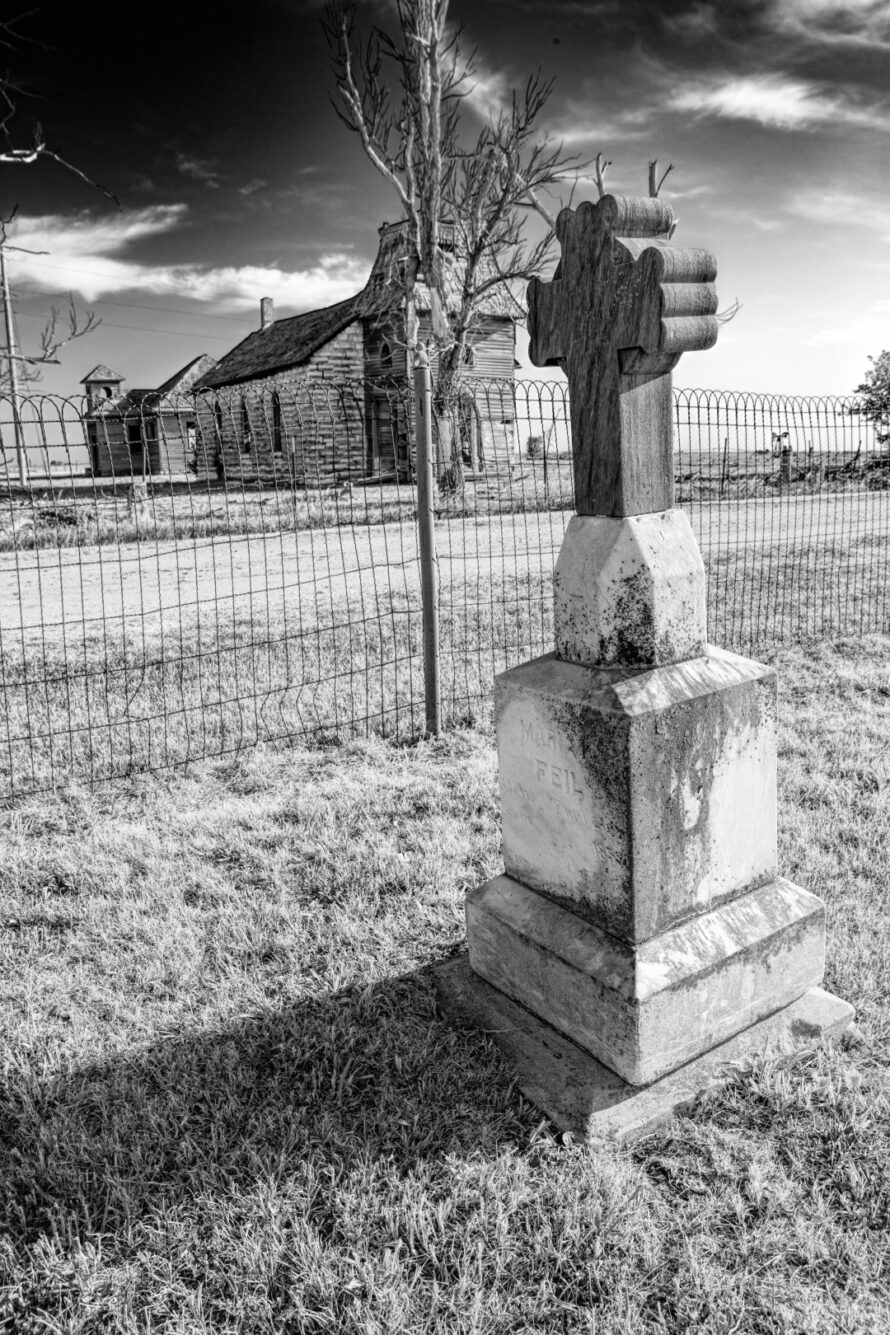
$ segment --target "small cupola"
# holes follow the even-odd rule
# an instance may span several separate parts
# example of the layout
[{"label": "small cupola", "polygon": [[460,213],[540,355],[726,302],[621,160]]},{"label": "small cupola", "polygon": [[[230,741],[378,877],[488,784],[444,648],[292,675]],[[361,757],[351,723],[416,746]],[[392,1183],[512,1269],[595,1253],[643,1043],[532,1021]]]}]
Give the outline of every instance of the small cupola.
[{"label": "small cupola", "polygon": [[84,386],[84,393],[93,405],[97,405],[105,400],[117,397],[120,393],[124,378],[105,365],[99,364],[90,371],[79,383]]}]

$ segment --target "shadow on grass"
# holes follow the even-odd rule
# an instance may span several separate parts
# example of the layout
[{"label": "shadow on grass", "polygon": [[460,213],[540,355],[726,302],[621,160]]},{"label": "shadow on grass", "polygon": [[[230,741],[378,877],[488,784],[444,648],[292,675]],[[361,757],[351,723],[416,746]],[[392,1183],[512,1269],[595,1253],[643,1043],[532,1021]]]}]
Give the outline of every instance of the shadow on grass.
[{"label": "shadow on grass", "polygon": [[[630,1155],[558,1145],[532,1134],[541,1117],[517,1095],[494,1051],[480,1035],[452,1029],[435,1015],[428,969],[362,988],[354,986],[208,1031],[156,1041],[144,1049],[78,1067],[60,1078],[8,1078],[0,1108],[0,1331],[64,1330],[83,1335],[114,1330],[182,1330],[307,1335],[401,1331],[657,1331],[758,1332],[886,1329],[887,1123],[883,1105],[855,1091],[838,1053],[812,1059],[826,1075],[821,1081],[768,1070],[711,1098],[706,1115],[642,1142]],[[445,1294],[454,1323],[437,1320],[438,1294]],[[602,1319],[575,1324],[578,1313]],[[880,1309],[874,1326],[861,1318]]]},{"label": "shadow on grass", "polygon": [[[354,986],[211,1030],[160,1039],[138,1052],[128,1050],[43,1081],[32,1072],[7,1072],[0,1099],[0,1221],[16,1250],[47,1234],[74,1242],[97,1234],[131,1239],[134,1225],[203,1203],[212,1212],[214,1198],[249,1197],[265,1184],[296,1188],[317,1227],[332,1226],[330,1191],[343,1176],[374,1174],[374,1166],[401,1179],[422,1164],[436,1176],[435,1162],[454,1156],[492,1156],[507,1142],[526,1142],[541,1116],[518,1096],[496,1052],[481,1035],[455,1030],[435,1012],[428,967],[363,988]],[[311,1181],[325,1181],[327,1191],[313,1197]]]}]

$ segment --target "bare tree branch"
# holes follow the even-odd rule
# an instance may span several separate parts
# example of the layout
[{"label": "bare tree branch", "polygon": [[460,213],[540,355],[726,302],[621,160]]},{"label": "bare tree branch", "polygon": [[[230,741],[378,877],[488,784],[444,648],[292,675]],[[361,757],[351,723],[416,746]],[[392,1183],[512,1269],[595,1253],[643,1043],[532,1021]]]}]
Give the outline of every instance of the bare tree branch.
[{"label": "bare tree branch", "polygon": [[601,152],[598,152],[594,164],[594,180],[596,185],[599,198],[605,197],[606,191],[604,180],[605,174],[608,168],[613,165],[611,160],[607,160]]},{"label": "bare tree branch", "polygon": [[[23,96],[23,90],[17,87],[8,76],[0,76],[0,164],[11,165],[30,165],[44,157],[53,160],[102,193],[120,208],[119,200],[110,190],[49,147],[39,122],[34,125],[30,143],[26,145],[16,144],[12,138],[11,123],[17,108],[13,95]],[[20,32],[17,27],[25,20],[37,14],[39,10],[35,9],[24,12],[12,19],[0,22],[0,45],[15,50],[22,44],[41,45],[37,40]]]},{"label": "bare tree branch", "polygon": [[[3,359],[8,364],[12,362],[20,363],[22,380],[31,383],[40,378],[39,366],[59,364],[58,352],[69,343],[95,330],[102,322],[91,309],[82,316],[78,311],[73,295],[69,293],[67,317],[68,329],[64,336],[59,327],[60,319],[58,308],[51,306],[50,317],[40,336],[40,354],[32,355],[13,351],[11,346],[4,350]],[[0,216],[0,252],[5,260],[5,252],[12,251],[29,254],[42,255],[50,252],[13,245],[8,238],[8,228],[13,222],[18,209],[16,204],[5,217]],[[6,375],[13,379],[11,370],[0,370],[0,384],[4,383]]]},{"label": "bare tree branch", "polygon": [[[461,31],[448,23],[449,0],[395,0],[395,36],[376,26],[362,45],[357,41],[355,0],[327,5],[324,23],[336,84],[335,106],[340,119],[358,136],[368,160],[395,191],[405,223],[406,245],[392,284],[381,285],[379,319],[389,341],[399,340],[398,319],[403,319],[409,371],[421,332],[416,308],[421,291],[428,295],[429,325],[437,371],[435,399],[440,417],[439,440],[447,436],[447,415],[469,344],[483,337],[493,311],[520,313],[519,290],[551,264],[557,208],[550,204],[551,195],[573,189],[586,166],[538,128],[554,85],[537,70],[477,132],[473,143],[468,136],[470,119],[463,114],[474,86],[475,53],[462,50]],[[533,243],[525,236],[525,216],[533,210],[546,222],[546,235]],[[600,153],[597,159],[598,180],[608,164]]]},{"label": "bare tree branch", "polygon": [[659,179],[657,176],[657,159],[649,161],[648,168],[648,187],[650,197],[657,198],[666,178],[673,169],[673,164],[670,163]]},{"label": "bare tree branch", "polygon": [[736,297],[733,301],[730,306],[721,311],[717,311],[716,318],[721,325],[731,322],[738,314],[743,307]]}]

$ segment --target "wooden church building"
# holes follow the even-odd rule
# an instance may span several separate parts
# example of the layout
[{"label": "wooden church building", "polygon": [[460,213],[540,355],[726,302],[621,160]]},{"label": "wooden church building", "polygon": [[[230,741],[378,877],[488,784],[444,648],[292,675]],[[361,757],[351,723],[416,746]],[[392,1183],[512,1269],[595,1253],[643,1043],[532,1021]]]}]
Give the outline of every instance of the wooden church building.
[{"label": "wooden church building", "polygon": [[[405,263],[408,224],[401,222],[379,228],[379,250],[366,285],[358,294],[327,308],[275,320],[271,298],[262,300],[260,326],[196,380],[200,431],[215,442],[220,472],[243,478],[282,477],[297,485],[323,486],[364,476],[407,477],[411,474],[404,296],[399,274]],[[457,424],[467,467],[482,470],[487,460],[514,450],[513,400],[510,385],[492,385],[492,380],[512,382],[515,366],[515,323],[510,297],[494,289],[470,337]],[[430,297],[422,282],[414,289],[422,341],[430,335]],[[442,234],[446,258],[455,238],[446,225]]]}]

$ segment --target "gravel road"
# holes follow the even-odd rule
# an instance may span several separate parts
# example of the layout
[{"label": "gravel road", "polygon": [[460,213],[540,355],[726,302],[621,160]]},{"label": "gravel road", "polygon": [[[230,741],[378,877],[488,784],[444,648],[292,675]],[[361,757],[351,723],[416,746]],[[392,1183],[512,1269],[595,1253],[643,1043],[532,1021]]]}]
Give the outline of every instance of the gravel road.
[{"label": "gravel road", "polygon": [[[205,539],[0,553],[0,647],[12,650],[23,641],[79,639],[85,632],[148,633],[214,623],[219,617],[268,616],[274,620],[286,610],[289,618],[327,619],[346,600],[372,614],[378,604],[415,600],[419,585],[416,533],[413,523]],[[878,491],[731,502],[689,511],[705,556],[783,545],[845,545],[871,535],[890,536],[890,491]],[[570,514],[563,512],[538,512],[436,523],[436,539],[442,588],[478,579],[551,570]]]}]

